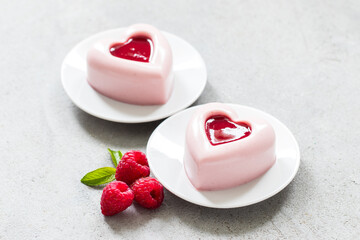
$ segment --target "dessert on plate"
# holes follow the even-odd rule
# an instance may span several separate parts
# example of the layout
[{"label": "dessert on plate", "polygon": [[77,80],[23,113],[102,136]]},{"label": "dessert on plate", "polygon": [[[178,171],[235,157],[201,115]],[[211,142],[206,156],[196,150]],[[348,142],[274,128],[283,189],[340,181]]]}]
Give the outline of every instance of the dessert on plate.
[{"label": "dessert on plate", "polygon": [[173,61],[171,48],[167,40],[160,31],[151,25],[141,24],[136,24],[129,27],[120,34],[112,39],[104,39],[95,43],[88,51],[87,56],[87,81],[96,91],[106,96],[115,100],[131,104],[144,105],[158,105],[165,104],[168,100],[171,94],[173,87]]},{"label": "dessert on plate", "polygon": [[265,120],[244,109],[236,111],[226,104],[216,103],[211,103],[200,106],[189,121],[186,132],[184,163],[185,171],[190,181],[195,188],[199,190],[220,190],[237,186],[253,180],[262,175],[269,170],[276,161],[275,150],[275,133],[273,127]]}]

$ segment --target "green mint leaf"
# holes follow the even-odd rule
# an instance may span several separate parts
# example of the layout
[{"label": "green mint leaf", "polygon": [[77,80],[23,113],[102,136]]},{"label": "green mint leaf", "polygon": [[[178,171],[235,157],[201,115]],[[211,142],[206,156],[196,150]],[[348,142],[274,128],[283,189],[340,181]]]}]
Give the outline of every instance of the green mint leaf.
[{"label": "green mint leaf", "polygon": [[109,147],[108,150],[111,155],[112,160],[115,167],[117,167],[117,166],[123,155],[120,151],[117,151],[111,150]]},{"label": "green mint leaf", "polygon": [[95,186],[100,185],[111,182],[111,181],[115,180],[115,175],[116,169],[111,167],[103,167],[88,173],[81,179],[81,182],[86,185],[91,186]]}]

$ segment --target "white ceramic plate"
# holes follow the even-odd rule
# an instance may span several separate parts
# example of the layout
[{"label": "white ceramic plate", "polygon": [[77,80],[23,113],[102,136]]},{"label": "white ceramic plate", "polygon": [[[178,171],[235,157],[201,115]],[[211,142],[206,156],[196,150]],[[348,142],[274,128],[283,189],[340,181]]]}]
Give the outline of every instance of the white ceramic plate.
[{"label": "white ceramic plate", "polygon": [[147,145],[147,155],[151,171],[158,180],[172,193],[183,199],[198,205],[215,208],[233,208],[247,206],[264,200],[274,195],[283,189],[291,182],[298,170],[300,162],[300,154],[298,145],[293,135],[285,125],[271,115],[256,109],[234,104],[228,104],[235,110],[245,109],[269,121],[274,128],[276,135],[276,162],[271,169],[262,176],[246,184],[230,189],[218,191],[199,191],[193,187],[186,175],[183,164],[183,159],[185,139],[185,129],[190,118],[198,106],[187,109],[174,115],[167,119],[158,126],[152,134]]},{"label": "white ceramic plate", "polygon": [[110,121],[128,123],[136,123],[154,121],[167,117],[191,105],[200,95],[205,88],[207,75],[205,64],[199,53],[188,43],[182,39],[172,34],[164,32],[163,33],[168,40],[173,52],[173,63],[175,79],[173,91],[170,98],[166,104],[162,105],[144,106],[128,104],[116,101],[102,95],[89,86],[86,79],[86,55],[87,51],[92,44],[101,39],[108,38],[116,38],[126,29],[120,28],[99,33],[84,40],[78,44],[68,53],[63,62],[61,72],[62,83],[66,92],[75,105],[84,111],[94,116]]}]

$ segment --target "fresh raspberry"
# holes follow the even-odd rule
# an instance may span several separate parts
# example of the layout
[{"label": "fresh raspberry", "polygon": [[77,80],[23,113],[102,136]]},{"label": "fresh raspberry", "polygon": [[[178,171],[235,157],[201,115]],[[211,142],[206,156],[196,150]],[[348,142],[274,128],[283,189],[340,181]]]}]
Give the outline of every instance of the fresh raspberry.
[{"label": "fresh raspberry", "polygon": [[101,208],[102,214],[106,216],[110,216],[114,215],[123,211],[127,208],[132,204],[134,198],[134,194],[132,190],[130,189],[126,183],[120,181],[116,181],[108,184],[103,190],[103,192],[101,198]]},{"label": "fresh raspberry", "polygon": [[146,177],[150,175],[150,170],[146,156],[143,152],[139,151],[132,150],[124,154],[117,167],[115,177],[118,181],[122,181],[130,185],[136,180],[142,177]]},{"label": "fresh raspberry", "polygon": [[164,193],[162,184],[156,179],[151,177],[147,177],[145,178],[141,178],[136,181],[131,187],[134,193],[135,197],[135,201],[140,205],[146,208],[153,209],[157,208],[162,204],[164,197]]}]

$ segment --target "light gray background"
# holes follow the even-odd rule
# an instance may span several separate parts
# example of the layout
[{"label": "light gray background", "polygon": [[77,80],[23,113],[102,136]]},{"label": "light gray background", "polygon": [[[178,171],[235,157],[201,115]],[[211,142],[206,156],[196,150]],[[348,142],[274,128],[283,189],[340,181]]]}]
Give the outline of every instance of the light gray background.
[{"label": "light gray background", "polygon": [[[0,135],[0,239],[132,239],[206,238],[279,239],[356,239],[360,233],[360,175],[359,153],[360,133],[360,1],[320,0],[226,1],[49,1],[34,0],[30,1],[0,1]],[[299,143],[302,157],[299,171],[293,182],[284,190],[268,200],[248,207],[226,210],[209,209],[191,204],[166,191],[164,203],[158,210],[150,211],[134,206],[114,217],[104,218],[100,212],[99,202],[102,190],[81,185],[80,180],[85,173],[96,168],[112,165],[106,147],[124,150],[135,149],[144,150],[149,136],[160,122],[131,125],[108,122],[88,115],[74,106],[63,90],[60,79],[60,68],[63,58],[75,44],[93,34],[108,29],[127,26],[137,22],[149,23],[183,38],[192,44],[203,56],[208,68],[208,83],[204,92],[195,104],[217,101],[248,105],[266,111],[279,119],[292,130]]]}]

